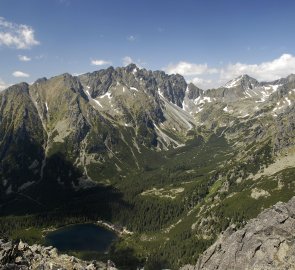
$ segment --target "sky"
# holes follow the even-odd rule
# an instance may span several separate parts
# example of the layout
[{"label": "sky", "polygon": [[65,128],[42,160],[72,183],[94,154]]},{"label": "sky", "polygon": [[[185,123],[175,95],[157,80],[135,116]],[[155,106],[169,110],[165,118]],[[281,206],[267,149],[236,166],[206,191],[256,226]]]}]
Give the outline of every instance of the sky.
[{"label": "sky", "polygon": [[271,81],[295,72],[295,1],[291,0],[126,0],[17,0],[0,0],[0,91],[10,85],[23,81],[30,83],[41,77],[50,77],[67,72],[75,75],[114,66],[123,66],[134,63],[143,68],[154,70],[163,70],[170,74],[180,73],[189,81],[204,89],[220,86],[239,75],[247,74],[261,81]]}]

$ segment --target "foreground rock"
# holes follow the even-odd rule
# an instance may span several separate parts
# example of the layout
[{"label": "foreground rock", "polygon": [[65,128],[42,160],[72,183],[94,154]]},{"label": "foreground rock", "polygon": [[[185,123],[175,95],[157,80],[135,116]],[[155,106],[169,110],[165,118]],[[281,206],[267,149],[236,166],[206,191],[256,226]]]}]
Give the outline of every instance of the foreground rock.
[{"label": "foreground rock", "polygon": [[72,256],[58,254],[57,249],[50,247],[45,247],[38,245],[34,245],[30,246],[22,241],[17,242],[7,241],[0,239],[0,269],[7,270],[15,270],[19,269],[23,270],[32,269],[38,269],[47,270],[51,269],[68,270],[81,270],[116,269],[111,267],[107,267],[104,263],[94,261],[92,262],[88,262],[80,260]]},{"label": "foreground rock", "polygon": [[213,245],[204,252],[199,259],[196,266],[185,266],[181,270],[220,269],[218,270],[227,269],[264,269],[295,269],[295,196],[287,203],[278,203],[271,208],[264,211],[255,219],[250,220],[248,224],[242,229],[236,231],[233,226],[227,229]]}]

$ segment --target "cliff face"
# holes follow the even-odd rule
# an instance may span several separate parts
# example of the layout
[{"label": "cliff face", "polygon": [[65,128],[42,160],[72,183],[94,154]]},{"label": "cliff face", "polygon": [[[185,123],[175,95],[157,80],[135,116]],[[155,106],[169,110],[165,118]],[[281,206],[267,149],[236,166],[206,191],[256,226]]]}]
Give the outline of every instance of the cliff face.
[{"label": "cliff face", "polygon": [[212,246],[205,251],[200,257],[196,266],[184,266],[181,270],[199,270],[204,269],[208,270],[215,269],[252,269],[295,269],[295,196],[287,203],[278,203],[272,207],[262,212],[257,218],[250,220],[244,228],[237,230],[232,226],[227,229]]},{"label": "cliff face", "polygon": [[20,269],[24,270],[33,269],[31,270],[37,269],[50,270],[48,269],[71,270],[86,270],[84,269],[90,270],[111,269],[115,270],[117,268],[109,267],[102,263],[94,261],[92,262],[88,262],[80,260],[72,256],[58,254],[56,249],[52,247],[45,247],[38,245],[33,245],[31,246],[21,241],[17,242],[7,241],[0,239],[0,269],[7,270],[11,269],[15,270]]}]

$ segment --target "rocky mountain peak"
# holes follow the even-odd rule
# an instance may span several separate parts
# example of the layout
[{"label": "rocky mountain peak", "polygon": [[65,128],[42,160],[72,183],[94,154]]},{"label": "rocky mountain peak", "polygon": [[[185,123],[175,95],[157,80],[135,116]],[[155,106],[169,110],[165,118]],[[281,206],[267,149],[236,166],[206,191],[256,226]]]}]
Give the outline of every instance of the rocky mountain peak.
[{"label": "rocky mountain peak", "polygon": [[138,70],[139,69],[136,64],[132,63],[130,64],[125,67],[125,70],[128,72],[134,72],[134,70]]},{"label": "rocky mountain peak", "polygon": [[288,82],[292,82],[295,81],[295,74],[291,74],[288,76],[287,77]]},{"label": "rocky mountain peak", "polygon": [[204,91],[196,86],[192,83],[189,83],[187,87],[186,93],[186,97],[187,95],[188,99],[193,100],[197,98],[203,94],[204,92]]},{"label": "rocky mountain peak", "polygon": [[5,92],[9,93],[10,92],[14,91],[15,92],[24,92],[28,93],[29,86],[30,85],[25,82],[22,82],[11,86],[7,88]]},{"label": "rocky mountain peak", "polygon": [[295,74],[291,74],[286,77],[275,80],[271,82],[263,82],[260,84],[265,85],[279,85],[279,86],[284,84],[293,83],[295,82]]},{"label": "rocky mountain peak", "polygon": [[36,84],[41,83],[42,83],[48,80],[47,79],[46,77],[43,77],[38,79],[33,83],[38,83]]},{"label": "rocky mountain peak", "polygon": [[243,90],[252,89],[259,85],[259,82],[255,79],[246,74],[244,74],[232,80],[225,84],[224,88],[230,88],[241,87]]}]

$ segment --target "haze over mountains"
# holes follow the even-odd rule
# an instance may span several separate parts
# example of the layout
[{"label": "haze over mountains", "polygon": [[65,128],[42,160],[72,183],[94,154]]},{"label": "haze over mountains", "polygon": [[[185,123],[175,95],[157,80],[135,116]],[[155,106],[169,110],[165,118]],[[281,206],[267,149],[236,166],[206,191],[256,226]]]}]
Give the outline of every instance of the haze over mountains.
[{"label": "haze over mountains", "polygon": [[[12,86],[0,93],[0,157],[1,161],[0,180],[0,207],[2,215],[16,214],[20,215],[47,212],[61,213],[65,211],[74,217],[81,210],[80,216],[105,219],[125,225],[140,235],[130,239],[133,244],[140,238],[145,249],[150,250],[147,243],[162,241],[157,247],[165,259],[170,258],[172,266],[195,262],[199,254],[214,240],[218,233],[234,222],[241,224],[250,218],[256,217],[259,212],[280,200],[287,201],[295,194],[294,190],[295,97],[295,74],[270,82],[259,82],[247,75],[241,75],[216,89],[202,90],[179,75],[168,75],[161,71],[148,71],[131,64],[125,67],[110,68],[75,76],[64,74],[48,79],[42,78],[32,84],[22,83]],[[183,239],[179,248],[181,254],[173,254],[179,238]]]}]

